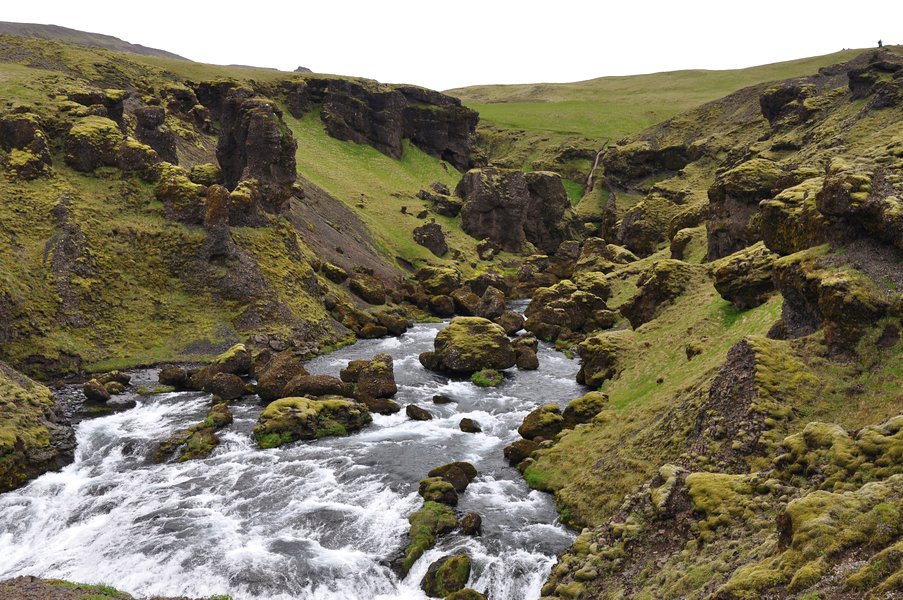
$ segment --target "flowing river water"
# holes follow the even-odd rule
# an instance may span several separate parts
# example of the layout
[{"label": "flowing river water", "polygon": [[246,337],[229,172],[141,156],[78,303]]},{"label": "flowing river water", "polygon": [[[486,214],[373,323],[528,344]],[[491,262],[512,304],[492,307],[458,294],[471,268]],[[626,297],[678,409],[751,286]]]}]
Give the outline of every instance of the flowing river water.
[{"label": "flowing river water", "polygon": [[[401,337],[364,341],[310,361],[308,371],[335,375],[348,361],[386,352],[393,356],[399,404],[417,403],[435,415],[433,421],[411,421],[402,412],[389,416],[374,415],[373,425],[346,438],[327,438],[271,450],[256,449],[250,433],[262,408],[255,397],[232,404],[235,423],[220,432],[222,443],[208,459],[156,466],[147,459],[155,444],[177,430],[204,419],[211,397],[201,393],[173,393],[141,398],[132,410],[79,423],[75,462],[57,473],[47,473],[21,489],[0,495],[0,579],[29,575],[111,585],[138,596],[161,595],[203,597],[221,593],[243,599],[423,599],[419,584],[429,564],[442,555],[465,551],[474,562],[469,586],[496,600],[537,598],[557,554],[570,544],[574,535],[558,523],[552,496],[529,489],[501,454],[504,446],[519,438],[516,429],[528,411],[547,402],[563,405],[583,392],[573,379],[578,364],[542,344],[539,371],[510,371],[500,388],[484,389],[426,371],[418,362],[418,353],[431,348],[434,336],[444,324],[418,324]],[[481,473],[460,497],[458,512],[476,512],[483,517],[483,535],[472,538],[453,531],[422,557],[404,580],[399,581],[387,565],[406,543],[407,516],[419,508],[418,482],[431,468],[457,459],[472,462]],[[483,428],[482,434],[462,433],[457,426],[462,417],[474,418]],[[435,406],[432,395],[445,394],[456,402]]]}]

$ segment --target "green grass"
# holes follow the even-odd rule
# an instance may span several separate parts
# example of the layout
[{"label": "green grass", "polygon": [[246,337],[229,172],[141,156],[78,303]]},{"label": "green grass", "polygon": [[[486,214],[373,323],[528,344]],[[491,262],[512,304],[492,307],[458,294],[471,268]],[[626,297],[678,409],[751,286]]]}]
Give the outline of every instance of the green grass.
[{"label": "green grass", "polygon": [[606,77],[580,82],[557,84],[488,85],[453,89],[447,92],[462,99],[465,104],[480,112],[481,120],[506,128],[548,132],[561,135],[576,134],[593,138],[617,140],[701,104],[719,98],[743,87],[765,82],[812,74],[821,67],[847,60],[859,54],[861,50],[847,50],[833,54],[742,69],[717,71],[689,70],[630,76]]},{"label": "green grass", "polygon": [[[286,113],[284,118],[298,142],[297,161],[299,172],[356,212],[374,235],[386,256],[394,259],[397,255],[414,264],[425,262],[451,264],[451,260],[437,258],[428,250],[413,241],[411,230],[427,221],[415,218],[417,213],[431,206],[416,197],[416,193],[435,182],[443,183],[453,189],[462,175],[455,168],[428,155],[405,140],[401,159],[397,160],[382,154],[369,146],[334,139],[328,136],[318,115],[311,113],[298,120]],[[476,260],[476,240],[462,233],[458,220],[431,212],[429,216],[443,227],[449,247],[462,251],[465,263]],[[404,205],[408,214],[400,213]]]}]

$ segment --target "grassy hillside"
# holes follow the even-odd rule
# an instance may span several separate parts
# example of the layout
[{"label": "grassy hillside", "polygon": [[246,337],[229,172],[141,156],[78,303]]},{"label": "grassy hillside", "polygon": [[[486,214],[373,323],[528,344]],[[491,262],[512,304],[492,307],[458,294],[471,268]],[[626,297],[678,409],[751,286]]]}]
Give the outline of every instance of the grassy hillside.
[{"label": "grassy hillside", "polygon": [[0,22],[0,34],[7,34],[54,41],[71,44],[76,44],[135,54],[164,57],[170,59],[187,60],[180,56],[170,52],[137,44],[132,44],[115,37],[107,35],[80,31],[55,25],[49,25],[25,23]]},{"label": "grassy hillside", "polygon": [[689,70],[629,76],[605,77],[580,82],[557,84],[486,85],[452,89],[447,91],[480,113],[481,148],[489,161],[515,167],[556,170],[575,183],[583,184],[591,168],[595,153],[607,143],[612,143],[683,112],[747,86],[811,74],[825,66],[848,60],[862,51],[847,50],[827,55],[742,69],[717,71]]},{"label": "grassy hillside", "polygon": [[[230,80],[280,101],[277,83],[298,75],[265,69],[206,65],[167,57],[135,55],[18,36],[2,36],[0,47],[0,100],[7,108],[0,118],[33,115],[46,139],[52,165],[31,181],[16,175],[19,162],[35,158],[19,149],[0,150],[6,176],[0,183],[0,300],[2,358],[37,377],[84,368],[94,370],[173,360],[200,360],[251,334],[293,345],[316,347],[347,334],[339,327],[329,334],[329,317],[322,304],[322,290],[332,290],[365,310],[368,306],[314,271],[323,259],[342,264],[348,271],[365,266],[392,280],[403,276],[399,266],[446,262],[412,241],[412,229],[427,220],[415,217],[428,207],[414,195],[437,181],[453,187],[460,175],[456,169],[407,143],[400,161],[386,156],[370,147],[329,137],[316,109],[297,120],[284,110],[285,123],[297,142],[297,171],[332,196],[312,208],[297,200],[292,216],[317,214],[317,225],[274,217],[266,227],[232,227],[230,238],[241,258],[234,264],[206,264],[200,258],[209,239],[203,228],[173,221],[155,194],[154,177],[108,165],[80,173],[67,164],[68,133],[75,123],[94,122],[107,108],[80,104],[71,98],[128,98],[120,127],[123,139],[134,140],[137,124],[132,107],[146,104],[166,108],[164,132],[174,132],[181,166],[186,168],[216,161],[217,129],[200,125],[175,98],[190,92],[189,83]],[[456,220],[432,214],[445,230],[467,272],[477,266],[476,241],[463,234]],[[325,256],[309,246],[323,234],[318,227],[347,235]],[[339,202],[349,209],[338,226],[331,203]],[[362,263],[346,257],[363,255],[368,259]]]}]

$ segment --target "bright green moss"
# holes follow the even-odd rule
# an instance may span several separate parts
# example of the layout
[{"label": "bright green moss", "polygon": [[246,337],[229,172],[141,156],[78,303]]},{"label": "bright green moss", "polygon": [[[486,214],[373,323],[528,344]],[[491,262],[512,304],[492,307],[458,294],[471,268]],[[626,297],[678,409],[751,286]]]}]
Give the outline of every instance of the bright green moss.
[{"label": "bright green moss", "polygon": [[410,524],[409,543],[404,552],[404,558],[402,564],[402,571],[406,574],[421,555],[435,545],[437,536],[452,530],[457,526],[457,518],[453,510],[446,505],[431,501],[425,501],[421,509],[412,514],[408,519]]}]

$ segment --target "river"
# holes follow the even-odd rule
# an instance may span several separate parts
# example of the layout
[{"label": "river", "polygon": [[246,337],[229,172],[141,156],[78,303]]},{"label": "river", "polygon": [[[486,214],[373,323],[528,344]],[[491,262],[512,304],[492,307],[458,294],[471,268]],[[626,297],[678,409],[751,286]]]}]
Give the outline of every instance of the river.
[{"label": "river", "polygon": [[[500,388],[484,389],[426,371],[418,362],[418,353],[430,349],[441,324],[418,324],[401,337],[364,341],[310,361],[308,371],[334,375],[350,361],[386,352],[393,356],[399,404],[417,403],[435,415],[432,421],[411,421],[402,412],[389,416],[374,415],[373,425],[346,438],[327,438],[266,451],[255,448],[250,433],[262,408],[254,396],[232,404],[235,423],[220,432],[222,443],[208,459],[156,466],[147,459],[156,444],[170,434],[204,418],[211,396],[201,393],[173,393],[139,398],[135,409],[78,423],[76,461],[59,472],[45,474],[25,487],[0,496],[0,579],[27,575],[112,585],[131,594],[202,597],[227,593],[235,599],[424,599],[418,584],[430,563],[443,555],[463,551],[474,561],[469,586],[496,600],[537,598],[557,554],[571,544],[574,535],[558,523],[552,496],[529,489],[501,454],[504,446],[519,438],[516,429],[529,410],[548,402],[566,403],[584,392],[574,381],[577,364],[542,343],[538,372],[510,370]],[[416,563],[408,577],[399,582],[387,564],[406,544],[407,516],[420,507],[417,484],[432,467],[456,460],[472,461],[480,473],[459,500],[460,514],[475,511],[483,517],[483,533],[479,538],[450,533]],[[480,434],[462,433],[457,426],[462,417],[474,418],[484,429]],[[434,394],[445,394],[456,402],[437,406],[431,401]]]}]

